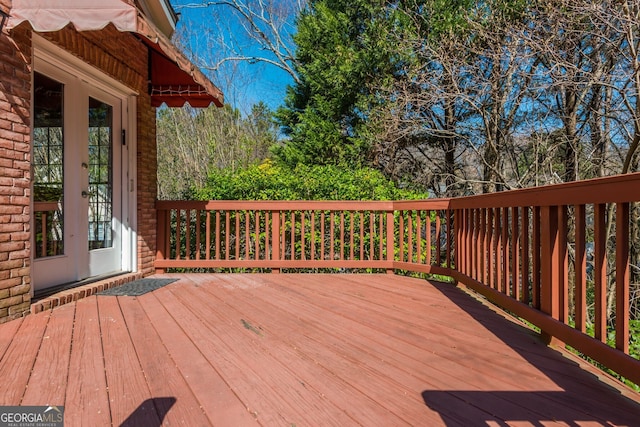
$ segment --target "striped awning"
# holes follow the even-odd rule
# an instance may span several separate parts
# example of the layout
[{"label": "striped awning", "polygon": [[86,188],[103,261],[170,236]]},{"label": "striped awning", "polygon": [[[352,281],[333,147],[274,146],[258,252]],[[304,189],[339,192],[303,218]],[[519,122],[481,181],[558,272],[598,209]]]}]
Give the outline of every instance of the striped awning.
[{"label": "striped awning", "polygon": [[150,63],[149,90],[153,107],[164,103],[170,107],[181,107],[187,102],[194,107],[206,107],[213,103],[220,107],[224,102],[223,94],[205,75],[172,44],[170,40],[147,19],[140,12],[133,4],[126,0],[14,0],[6,27],[10,29],[27,22],[35,32],[47,32],[58,31],[70,24],[78,31],[93,31],[100,30],[111,24],[120,31],[135,33],[149,48]]}]

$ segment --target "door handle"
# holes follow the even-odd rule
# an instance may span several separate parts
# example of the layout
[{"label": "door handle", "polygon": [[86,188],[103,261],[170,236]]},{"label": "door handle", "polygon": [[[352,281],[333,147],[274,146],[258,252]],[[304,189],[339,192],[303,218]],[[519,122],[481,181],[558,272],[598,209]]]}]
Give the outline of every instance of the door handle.
[{"label": "door handle", "polygon": [[89,192],[85,191],[82,191],[81,194],[82,198],[87,198],[89,196]]}]

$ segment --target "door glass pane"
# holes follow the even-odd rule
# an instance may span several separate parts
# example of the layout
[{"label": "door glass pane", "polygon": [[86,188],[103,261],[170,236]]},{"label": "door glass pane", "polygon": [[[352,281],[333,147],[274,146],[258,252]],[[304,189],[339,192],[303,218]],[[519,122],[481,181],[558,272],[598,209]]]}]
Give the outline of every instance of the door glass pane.
[{"label": "door glass pane", "polygon": [[64,153],[63,110],[63,95],[64,85],[38,73],[34,75],[34,131],[33,142],[34,150],[33,154],[34,188],[35,245],[34,250],[36,258],[60,255],[64,254],[63,229],[63,157]]},{"label": "door glass pane", "polygon": [[113,107],[90,97],[89,104],[89,139],[88,143],[89,153],[89,209],[88,213],[89,217],[88,243],[90,250],[112,247],[112,212],[113,208],[112,203],[112,169]]}]

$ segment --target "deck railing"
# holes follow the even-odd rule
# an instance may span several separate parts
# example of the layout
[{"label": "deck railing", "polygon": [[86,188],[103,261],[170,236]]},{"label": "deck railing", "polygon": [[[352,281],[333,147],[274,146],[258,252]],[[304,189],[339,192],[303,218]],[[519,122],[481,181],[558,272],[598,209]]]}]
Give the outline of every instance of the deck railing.
[{"label": "deck railing", "polygon": [[[160,272],[170,268],[210,268],[271,269],[274,273],[286,269],[354,269],[381,270],[390,273],[400,270],[450,276],[499,305],[540,328],[543,334],[559,343],[564,343],[632,381],[640,385],[640,361],[628,355],[630,342],[640,337],[630,337],[630,318],[638,319],[640,313],[631,311],[631,298],[640,298],[639,266],[630,263],[630,254],[640,250],[639,231],[640,173],[621,176],[462,198],[435,200],[382,202],[240,201],[219,201],[199,202],[159,201],[157,205],[158,219],[156,268]],[[612,336],[614,345],[606,344]]]},{"label": "deck railing", "polygon": [[157,269],[176,268],[266,268],[278,272],[282,269],[316,268],[339,269],[382,269],[392,273],[396,268],[417,269],[415,271],[448,273],[440,264],[451,264],[451,246],[445,243],[452,240],[451,227],[447,227],[447,201],[396,202],[272,201],[239,201],[177,202],[161,201],[157,203],[158,217],[158,251],[155,265]]}]

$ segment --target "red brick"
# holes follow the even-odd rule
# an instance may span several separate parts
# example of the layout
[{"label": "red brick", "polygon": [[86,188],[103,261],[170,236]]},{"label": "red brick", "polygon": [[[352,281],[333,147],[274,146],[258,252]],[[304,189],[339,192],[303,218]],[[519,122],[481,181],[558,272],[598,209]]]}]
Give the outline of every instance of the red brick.
[{"label": "red brick", "polygon": [[30,300],[21,303],[20,304],[9,307],[9,316],[15,315],[16,318],[22,316],[28,312],[30,308]]},{"label": "red brick", "polygon": [[[4,186],[0,185],[0,195],[5,196],[20,196],[24,195],[24,189],[18,187],[10,186]],[[6,202],[8,203],[11,201],[9,200]]]},{"label": "red brick", "polygon": [[[16,251],[20,251],[24,249],[24,242],[3,242],[1,243],[0,244],[0,252],[5,252],[12,253]],[[16,258],[11,258],[14,259]]]},{"label": "red brick", "polygon": [[22,285],[16,286],[10,289],[10,293],[11,297],[20,295],[21,296],[26,293],[29,293],[31,288],[29,284],[24,284]]},{"label": "red brick", "polygon": [[[20,244],[26,249],[12,251],[9,256],[9,259],[14,260],[29,259],[29,258],[31,254],[30,249],[26,248],[26,246],[27,246],[25,242],[20,242]],[[17,241],[16,244],[18,243]]]},{"label": "red brick", "polygon": [[22,213],[22,206],[6,205],[0,205],[0,215],[11,214],[17,214]]},{"label": "red brick", "polygon": [[[24,177],[24,171],[20,170],[16,170],[11,168],[5,167],[0,167],[0,176],[5,177],[16,178],[20,178]],[[1,152],[0,155],[1,157]]]},{"label": "red brick", "polygon": [[[23,223],[21,224],[29,223],[30,219],[29,215],[23,213],[19,215],[12,215],[11,218],[11,222],[18,223]],[[20,206],[16,206],[22,209],[22,213],[25,210]],[[24,208],[28,209],[28,205]]]},{"label": "red brick", "polygon": [[[30,283],[30,267],[25,267],[17,269],[11,271],[12,276],[15,277],[24,277],[25,284],[26,283]],[[15,261],[21,261],[19,260],[12,260]]]},{"label": "red brick", "polygon": [[25,206],[30,204],[30,198],[21,195],[17,195],[12,197],[11,198],[11,203],[15,205],[18,205]]},{"label": "red brick", "polygon": [[13,222],[8,222],[10,223],[4,224],[0,227],[0,234],[5,234],[10,235],[13,233],[23,231],[24,227],[24,224],[17,223]]},{"label": "red brick", "polygon": [[16,241],[28,241],[30,237],[30,234],[31,233],[22,231],[23,232],[15,232],[11,234],[11,240]]},{"label": "red brick", "polygon": [[8,289],[12,287],[21,285],[23,280],[19,277],[15,277],[17,278],[12,278],[1,280],[0,281],[0,289]]}]

